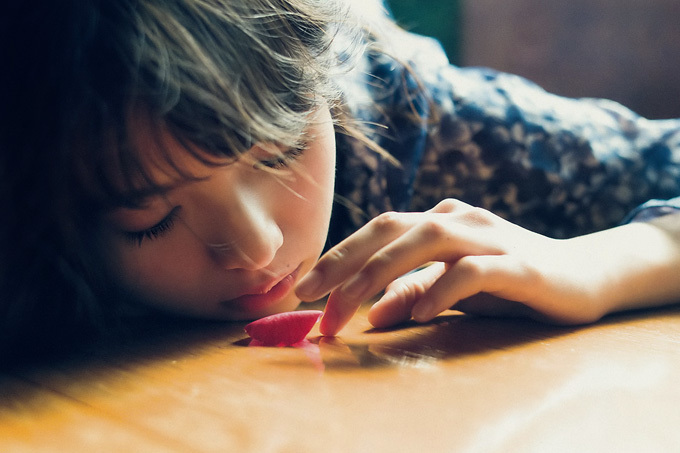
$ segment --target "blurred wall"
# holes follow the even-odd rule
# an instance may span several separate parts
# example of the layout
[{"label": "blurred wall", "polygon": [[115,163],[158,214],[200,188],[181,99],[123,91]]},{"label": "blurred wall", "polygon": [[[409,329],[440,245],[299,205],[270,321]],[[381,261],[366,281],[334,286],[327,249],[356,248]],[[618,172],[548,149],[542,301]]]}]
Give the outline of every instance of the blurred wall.
[{"label": "blurred wall", "polygon": [[461,16],[461,4],[463,0],[388,0],[386,1],[398,23],[406,29],[417,33],[435,37],[441,42],[446,51],[450,61],[459,64],[461,55],[460,42],[462,37]]},{"label": "blurred wall", "polygon": [[616,100],[649,118],[680,117],[680,0],[386,0],[398,22],[407,29],[436,37],[441,40],[452,62],[469,66],[486,66],[524,76],[555,93],[575,97],[602,97]]},{"label": "blurred wall", "polygon": [[[460,62],[465,65],[481,65],[526,76],[550,91],[573,97],[590,96],[614,99],[648,117],[680,117],[680,0],[462,0],[462,36]],[[423,0],[422,7],[426,8],[429,3]]]}]

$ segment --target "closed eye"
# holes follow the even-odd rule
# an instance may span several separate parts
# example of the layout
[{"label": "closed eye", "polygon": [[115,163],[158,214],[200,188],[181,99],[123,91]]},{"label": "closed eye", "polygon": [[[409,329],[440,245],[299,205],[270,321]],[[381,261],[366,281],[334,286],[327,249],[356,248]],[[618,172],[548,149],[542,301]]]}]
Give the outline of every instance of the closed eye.
[{"label": "closed eye", "polygon": [[128,241],[132,244],[139,246],[146,240],[154,240],[159,238],[171,231],[178,217],[178,214],[181,206],[177,206],[172,209],[168,215],[155,225],[149,228],[143,230],[131,232],[124,232],[123,234]]}]

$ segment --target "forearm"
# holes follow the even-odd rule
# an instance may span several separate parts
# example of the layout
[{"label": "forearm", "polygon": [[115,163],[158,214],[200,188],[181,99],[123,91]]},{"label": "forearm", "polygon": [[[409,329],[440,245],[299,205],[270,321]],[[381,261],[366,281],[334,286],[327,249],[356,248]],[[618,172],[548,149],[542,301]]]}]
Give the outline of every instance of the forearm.
[{"label": "forearm", "polygon": [[680,215],[669,215],[644,223],[635,223],[566,241],[578,250],[587,251],[581,272],[592,273],[596,287],[596,304],[600,304],[600,314],[606,314],[630,309],[664,305],[680,301]]}]

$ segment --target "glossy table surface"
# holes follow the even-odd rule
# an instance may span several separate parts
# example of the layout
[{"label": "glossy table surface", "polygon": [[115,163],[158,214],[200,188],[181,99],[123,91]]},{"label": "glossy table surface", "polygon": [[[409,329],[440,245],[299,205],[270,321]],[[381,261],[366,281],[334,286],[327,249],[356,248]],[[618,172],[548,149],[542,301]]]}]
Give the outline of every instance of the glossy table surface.
[{"label": "glossy table surface", "polygon": [[0,373],[0,452],[118,452],[318,452],[445,451],[449,452],[530,451],[680,451],[680,307],[616,315],[593,325],[581,327],[555,327],[524,320],[480,318],[449,312],[424,325],[409,324],[390,330],[371,330],[363,308],[338,338],[320,337],[315,327],[305,348],[248,347],[242,324],[189,323],[166,321],[144,327],[144,334],[118,345],[98,346],[58,360],[14,368]]}]

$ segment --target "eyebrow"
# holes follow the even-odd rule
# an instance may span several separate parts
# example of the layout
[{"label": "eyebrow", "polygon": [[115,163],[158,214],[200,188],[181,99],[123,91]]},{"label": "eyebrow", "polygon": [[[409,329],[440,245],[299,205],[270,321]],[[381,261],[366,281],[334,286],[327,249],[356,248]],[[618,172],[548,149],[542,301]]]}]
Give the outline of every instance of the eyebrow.
[{"label": "eyebrow", "polygon": [[[146,199],[158,196],[163,196],[175,189],[189,183],[203,180],[211,176],[202,177],[186,174],[175,182],[164,184],[150,184],[144,188],[122,190],[117,192],[109,204],[109,209],[128,208],[136,209],[142,208]],[[233,159],[225,163],[211,163],[210,161],[197,158],[198,160],[206,165],[223,166],[231,165],[240,159]]]},{"label": "eyebrow", "polygon": [[123,191],[118,193],[115,200],[111,202],[110,209],[126,208],[130,209],[138,209],[144,206],[146,200],[150,198],[167,195],[169,192],[186,183],[186,181],[179,181],[179,182],[168,184],[152,186],[144,188]]}]

